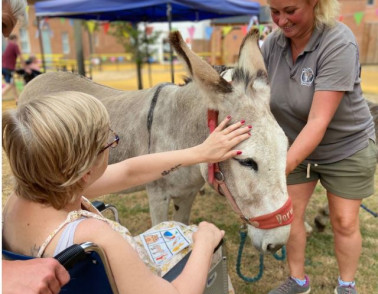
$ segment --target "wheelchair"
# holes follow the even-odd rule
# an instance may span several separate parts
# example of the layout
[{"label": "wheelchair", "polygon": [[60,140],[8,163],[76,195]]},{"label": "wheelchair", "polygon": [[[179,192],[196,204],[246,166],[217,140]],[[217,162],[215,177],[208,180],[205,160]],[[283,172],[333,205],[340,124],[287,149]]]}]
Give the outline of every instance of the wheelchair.
[{"label": "wheelchair", "polygon": [[[91,242],[87,242],[80,244],[75,244],[64,250],[54,257],[67,269],[70,275],[70,282],[63,287],[60,293],[74,294],[78,293],[105,294],[112,293],[117,294],[119,293],[105,253],[99,246]],[[204,294],[224,294],[228,293],[228,284],[227,261],[225,249],[222,240],[215,250],[212,265],[208,274],[207,281]],[[190,252],[182,259],[169,271],[162,277],[171,283],[182,271],[191,253]],[[35,257],[18,254],[2,249],[3,259],[14,260],[27,260]],[[118,213],[114,206],[95,201],[92,204],[101,211],[110,210],[113,214],[115,220],[119,222]]]}]

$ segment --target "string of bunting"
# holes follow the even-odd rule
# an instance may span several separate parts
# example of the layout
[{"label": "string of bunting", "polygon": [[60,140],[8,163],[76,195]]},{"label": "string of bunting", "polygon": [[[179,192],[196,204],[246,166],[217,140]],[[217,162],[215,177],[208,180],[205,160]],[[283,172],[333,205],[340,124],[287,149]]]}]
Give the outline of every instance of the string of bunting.
[{"label": "string of bunting", "polygon": [[[259,29],[261,35],[264,32],[265,26],[258,23],[258,18],[252,15],[249,25],[245,25],[241,27],[244,36],[252,26],[257,26]],[[356,24],[359,26],[366,12],[360,11],[355,13],[339,15],[338,21],[344,21],[345,18],[349,17],[353,17]],[[205,27],[205,39],[208,40],[211,38],[213,31],[213,27]],[[53,34],[48,23],[48,19],[47,17],[42,20],[41,25],[44,29],[49,29],[51,37]],[[93,33],[96,25],[96,21],[87,21],[87,27],[90,33]],[[222,35],[225,36],[231,32],[234,26],[223,26],[222,29]],[[105,21],[102,25],[104,33],[107,34],[110,27],[110,23]],[[194,26],[190,26],[188,30],[190,40],[192,40],[194,36],[195,28]],[[73,18],[68,20],[70,26],[73,26]],[[63,24],[65,23],[65,18],[60,18],[60,23]],[[150,34],[152,31],[152,27],[149,27],[148,33]],[[378,9],[375,10],[375,15],[378,16]],[[26,11],[28,14],[29,6],[27,6]],[[127,33],[124,33],[125,37],[129,37]],[[38,37],[38,33],[36,33],[36,38]]]},{"label": "string of bunting", "polygon": [[[365,15],[365,12],[361,11],[357,12],[348,14],[343,14],[339,16],[338,20],[342,22],[346,17],[353,17],[357,25],[361,25],[360,24],[362,20]],[[376,9],[375,12],[375,16],[378,16],[378,9]]]}]

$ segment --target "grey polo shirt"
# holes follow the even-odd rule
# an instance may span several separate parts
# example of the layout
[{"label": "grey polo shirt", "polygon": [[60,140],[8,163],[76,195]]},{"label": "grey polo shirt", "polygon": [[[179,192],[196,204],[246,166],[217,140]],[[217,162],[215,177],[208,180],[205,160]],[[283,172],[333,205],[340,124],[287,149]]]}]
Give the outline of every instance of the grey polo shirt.
[{"label": "grey polo shirt", "polygon": [[315,91],[345,91],[344,96],[318,147],[308,157],[306,162],[317,163],[332,163],[345,158],[368,146],[368,138],[375,140],[374,123],[367,104],[363,97],[360,85],[360,68],[358,47],[354,35],[346,25],[338,22],[333,28],[323,27],[315,30],[304,50],[293,64],[290,46],[290,41],[279,31],[272,32],[264,42],[262,50],[271,86],[271,109],[276,119],[292,143],[306,124]]}]

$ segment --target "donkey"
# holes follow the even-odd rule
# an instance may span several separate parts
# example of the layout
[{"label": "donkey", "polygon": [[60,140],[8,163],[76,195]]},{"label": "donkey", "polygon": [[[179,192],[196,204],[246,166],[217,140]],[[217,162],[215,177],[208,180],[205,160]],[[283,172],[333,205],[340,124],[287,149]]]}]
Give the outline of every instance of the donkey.
[{"label": "donkey", "polygon": [[[69,90],[85,92],[101,100],[109,112],[112,128],[118,132],[122,143],[110,153],[110,163],[118,162],[124,159],[144,154],[191,147],[204,141],[209,133],[208,125],[216,124],[216,113],[221,120],[229,114],[233,122],[244,119],[253,125],[252,136],[238,146],[244,152],[239,156],[215,165],[202,164],[178,169],[161,179],[146,185],[149,201],[152,223],[156,224],[167,219],[170,199],[174,202],[175,211],[174,220],[189,224],[189,216],[193,201],[197,193],[209,179],[216,186],[220,185],[222,193],[230,196],[232,206],[248,224],[248,234],[256,248],[263,252],[275,251],[287,242],[292,216],[292,210],[286,187],[285,169],[288,144],[286,136],[275,120],[269,108],[270,90],[266,71],[258,43],[258,30],[251,30],[244,39],[239,52],[239,62],[234,70],[231,84],[222,78],[215,69],[191,51],[183,40],[179,32],[170,33],[170,42],[185,65],[190,76],[185,85],[163,83],[146,90],[132,91],[121,91],[101,85],[75,74],[64,72],[47,73],[39,76],[26,86],[20,98],[20,103],[47,93]],[[208,112],[213,119],[208,123]],[[216,173],[208,175],[215,169]]]}]

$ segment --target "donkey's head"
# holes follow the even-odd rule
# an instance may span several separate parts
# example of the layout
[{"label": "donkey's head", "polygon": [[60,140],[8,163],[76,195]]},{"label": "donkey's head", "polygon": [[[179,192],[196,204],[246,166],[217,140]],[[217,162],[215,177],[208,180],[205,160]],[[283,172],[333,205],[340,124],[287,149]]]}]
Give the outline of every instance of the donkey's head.
[{"label": "donkey's head", "polygon": [[[278,250],[287,240],[290,229],[290,221],[285,221],[293,216],[287,193],[285,171],[288,142],[284,133],[277,123],[272,114],[269,107],[270,91],[267,75],[262,56],[258,44],[258,30],[251,30],[244,39],[240,50],[238,63],[232,72],[232,82],[228,82],[223,78],[208,64],[202,60],[188,48],[178,32],[170,34],[170,41],[178,55],[184,62],[192,79],[202,93],[209,109],[218,110],[220,119],[230,115],[236,120],[245,119],[248,124],[252,124],[251,138],[241,143],[237,148],[243,151],[241,155],[229,160],[219,163],[219,167],[224,176],[226,188],[235,200],[241,214],[249,221],[248,232],[256,248],[264,252]],[[204,177],[208,179],[208,166],[204,164],[200,167]],[[279,211],[285,204],[290,208],[285,211]],[[262,220],[266,217],[271,217],[270,221]]]}]

